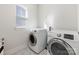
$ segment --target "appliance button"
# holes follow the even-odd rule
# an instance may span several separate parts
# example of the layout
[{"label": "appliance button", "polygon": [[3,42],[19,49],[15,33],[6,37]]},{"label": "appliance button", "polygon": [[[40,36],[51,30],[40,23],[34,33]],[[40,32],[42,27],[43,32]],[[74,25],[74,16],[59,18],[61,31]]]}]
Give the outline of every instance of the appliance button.
[{"label": "appliance button", "polygon": [[34,32],[37,32],[35,29]]},{"label": "appliance button", "polygon": [[56,35],[58,36],[56,37],[61,37],[61,33]]}]

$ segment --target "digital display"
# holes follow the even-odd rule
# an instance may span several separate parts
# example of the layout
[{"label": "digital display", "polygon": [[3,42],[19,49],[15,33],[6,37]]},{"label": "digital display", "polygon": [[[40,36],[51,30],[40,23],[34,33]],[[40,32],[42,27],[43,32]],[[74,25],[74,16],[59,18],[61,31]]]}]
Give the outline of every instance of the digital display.
[{"label": "digital display", "polygon": [[64,38],[72,40],[74,40],[74,35],[70,34],[64,34]]}]

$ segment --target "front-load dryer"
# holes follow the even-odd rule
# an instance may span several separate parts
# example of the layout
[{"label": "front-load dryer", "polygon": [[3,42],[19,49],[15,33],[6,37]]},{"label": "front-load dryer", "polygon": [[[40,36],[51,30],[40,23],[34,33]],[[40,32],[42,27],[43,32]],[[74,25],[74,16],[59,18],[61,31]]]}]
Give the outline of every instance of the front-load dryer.
[{"label": "front-load dryer", "polygon": [[79,55],[79,37],[78,32],[72,31],[62,31],[58,30],[60,31],[57,30],[56,31],[52,31],[50,32],[49,30],[48,35],[48,44],[47,48],[48,54],[55,55]]},{"label": "front-load dryer", "polygon": [[47,30],[45,29],[34,29],[36,30],[32,30],[29,36],[29,38],[28,45],[31,50],[37,53],[38,53],[42,52],[45,48],[47,44]]}]

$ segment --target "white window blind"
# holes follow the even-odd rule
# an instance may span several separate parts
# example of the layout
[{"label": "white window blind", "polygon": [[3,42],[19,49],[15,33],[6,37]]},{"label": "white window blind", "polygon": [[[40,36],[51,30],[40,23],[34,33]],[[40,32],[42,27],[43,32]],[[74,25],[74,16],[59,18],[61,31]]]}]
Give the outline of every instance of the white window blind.
[{"label": "white window blind", "polygon": [[27,15],[28,17],[28,13],[26,12],[28,12],[26,8],[24,6],[16,5],[16,27],[19,28],[24,28],[26,24],[26,20],[28,19]]}]

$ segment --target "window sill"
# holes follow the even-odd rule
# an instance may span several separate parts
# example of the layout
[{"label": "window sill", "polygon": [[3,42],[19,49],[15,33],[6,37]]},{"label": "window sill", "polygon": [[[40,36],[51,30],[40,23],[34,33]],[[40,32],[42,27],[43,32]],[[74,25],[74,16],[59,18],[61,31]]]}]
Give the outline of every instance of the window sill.
[{"label": "window sill", "polygon": [[17,30],[25,30],[25,27],[21,26],[18,27],[18,26],[14,29]]},{"label": "window sill", "polygon": [[23,16],[15,16],[18,18],[22,19],[27,20],[27,18]]},{"label": "window sill", "polygon": [[18,26],[15,28],[22,28],[22,29],[26,27],[24,26]]}]

